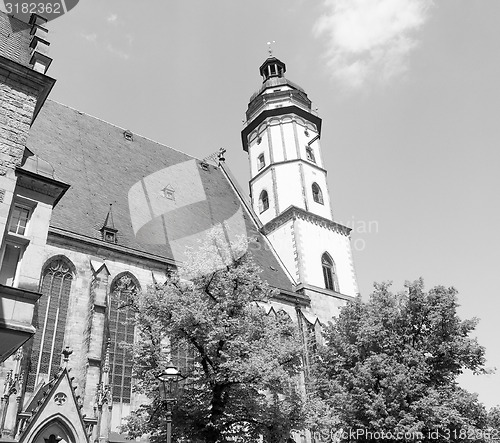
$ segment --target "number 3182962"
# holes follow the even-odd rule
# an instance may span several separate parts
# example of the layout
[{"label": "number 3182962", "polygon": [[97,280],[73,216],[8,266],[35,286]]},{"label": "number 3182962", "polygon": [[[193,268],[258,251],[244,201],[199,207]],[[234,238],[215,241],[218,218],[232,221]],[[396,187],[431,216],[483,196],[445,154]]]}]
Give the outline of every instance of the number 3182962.
[{"label": "number 3182962", "polygon": [[14,14],[19,14],[21,13],[26,14],[30,14],[34,13],[39,14],[58,14],[62,12],[60,3],[15,3],[5,2],[5,6],[7,13]]}]

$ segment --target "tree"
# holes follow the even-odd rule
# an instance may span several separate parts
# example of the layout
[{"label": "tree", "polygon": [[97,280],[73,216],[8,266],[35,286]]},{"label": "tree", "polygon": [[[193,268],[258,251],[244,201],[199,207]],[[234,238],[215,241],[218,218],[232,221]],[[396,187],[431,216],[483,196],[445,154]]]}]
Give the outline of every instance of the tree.
[{"label": "tree", "polygon": [[421,433],[424,441],[448,440],[453,441],[466,441],[470,435],[477,436],[487,425],[485,408],[476,397],[458,386],[456,378],[466,368],[478,373],[485,372],[484,349],[470,335],[477,323],[477,319],[461,320],[457,314],[457,293],[455,289],[438,286],[425,293],[422,279],[406,285],[406,291],[396,294],[389,291],[390,284],[378,284],[367,303],[359,297],[345,306],[338,317],[327,327],[325,335],[326,345],[321,350],[315,367],[316,379],[312,389],[336,409],[340,423],[346,438],[357,436],[357,441],[383,439],[382,430],[389,439],[398,440],[406,433],[414,433],[410,440]]},{"label": "tree", "polygon": [[124,430],[134,437],[149,432],[153,441],[164,439],[164,413],[159,402],[155,377],[166,367],[173,350],[181,349],[192,358],[192,365],[183,368],[184,378],[178,401],[173,413],[174,437],[179,441],[197,441],[211,443],[229,441],[250,441],[262,436],[264,442],[286,442],[292,427],[301,427],[304,417],[303,400],[298,388],[297,377],[301,369],[302,346],[295,326],[286,314],[269,315],[255,302],[267,302],[276,292],[259,277],[259,269],[248,252],[245,241],[229,245],[219,231],[213,231],[206,244],[189,254],[189,259],[181,272],[173,272],[163,285],[148,289],[146,293],[134,295],[131,303],[136,312],[136,326],[138,341],[134,347],[134,374],[139,383],[138,389],[150,398],[149,403],[142,406],[131,415]]}]

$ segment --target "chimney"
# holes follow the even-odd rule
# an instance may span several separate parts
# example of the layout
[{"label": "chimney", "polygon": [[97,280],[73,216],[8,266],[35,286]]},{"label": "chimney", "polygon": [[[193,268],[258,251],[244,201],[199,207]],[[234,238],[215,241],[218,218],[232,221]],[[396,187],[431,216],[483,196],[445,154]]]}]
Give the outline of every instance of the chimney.
[{"label": "chimney", "polygon": [[31,52],[31,56],[30,63],[35,71],[45,74],[53,60],[48,55],[48,48],[50,44],[47,39],[48,30],[43,26],[47,21],[47,19],[37,14],[32,14],[29,21],[31,28],[30,32],[31,38],[30,44]]}]

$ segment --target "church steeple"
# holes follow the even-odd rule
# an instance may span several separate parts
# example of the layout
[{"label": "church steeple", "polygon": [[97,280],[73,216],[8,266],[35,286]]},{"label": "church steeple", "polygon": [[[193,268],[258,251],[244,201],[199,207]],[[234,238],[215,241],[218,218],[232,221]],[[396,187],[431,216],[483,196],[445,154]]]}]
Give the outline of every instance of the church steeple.
[{"label": "church steeple", "polygon": [[285,77],[286,64],[271,54],[258,69],[264,81],[260,88],[251,96],[246,113],[246,120],[242,134],[243,149],[248,153],[250,168],[250,190],[252,207],[263,225],[262,229],[283,261],[288,270],[294,277],[298,288],[307,288],[308,294],[321,309],[331,308],[330,296],[336,294],[355,295],[357,291],[349,243],[349,229],[333,221],[330,196],[327,184],[327,172],[323,159],[320,143],[322,121],[314,110],[305,90]]},{"label": "church steeple", "polygon": [[285,77],[286,64],[274,56],[269,56],[258,69],[264,80],[261,87],[250,99],[246,115],[247,119],[242,134],[243,149],[249,153],[251,177],[250,186],[253,205],[263,224],[268,223],[291,206],[299,208],[331,220],[332,216],[326,177],[327,173],[324,167],[319,142],[321,131],[321,120],[312,109],[311,102],[302,88]]}]

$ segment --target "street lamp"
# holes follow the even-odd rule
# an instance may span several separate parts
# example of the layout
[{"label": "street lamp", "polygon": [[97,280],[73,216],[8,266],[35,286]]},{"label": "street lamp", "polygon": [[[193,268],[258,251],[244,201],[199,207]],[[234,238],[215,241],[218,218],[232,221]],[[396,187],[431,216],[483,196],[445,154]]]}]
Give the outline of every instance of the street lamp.
[{"label": "street lamp", "polygon": [[176,400],[178,385],[180,374],[176,367],[171,363],[169,363],[164,372],[157,376],[161,403],[166,407],[167,435],[167,443],[171,443],[171,434],[172,412],[172,407]]}]

